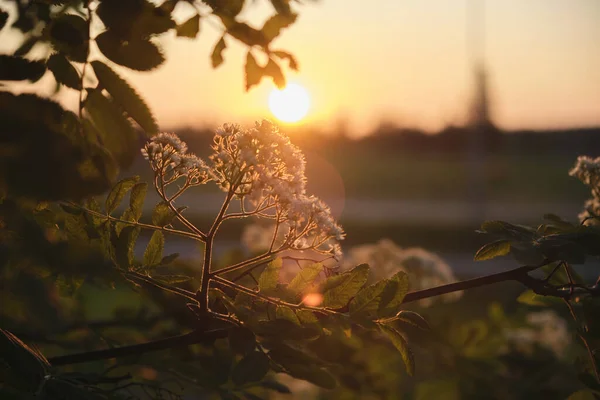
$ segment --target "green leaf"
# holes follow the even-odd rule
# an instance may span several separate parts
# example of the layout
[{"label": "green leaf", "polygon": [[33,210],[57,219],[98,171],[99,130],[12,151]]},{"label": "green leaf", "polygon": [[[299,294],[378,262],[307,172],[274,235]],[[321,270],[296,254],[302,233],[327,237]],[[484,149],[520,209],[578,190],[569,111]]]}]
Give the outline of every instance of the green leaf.
[{"label": "green leaf", "polygon": [[323,270],[323,265],[320,263],[315,263],[304,267],[292,280],[286,288],[297,295],[301,294],[313,284],[315,280]]},{"label": "green leaf", "polygon": [[262,272],[258,280],[259,291],[263,292],[272,290],[276,289],[279,282],[279,276],[282,265],[282,258],[276,258],[269,263]]},{"label": "green leaf", "polygon": [[245,67],[246,85],[246,92],[252,87],[260,82],[263,76],[263,70],[258,64],[254,56],[248,50]]},{"label": "green leaf", "polygon": [[133,188],[139,180],[139,176],[133,176],[135,177],[126,178],[118,182],[112,189],[109,193],[106,199],[105,206],[105,210],[107,214],[110,214],[119,206],[127,192]]},{"label": "green leaf", "polygon": [[102,87],[106,89],[116,103],[150,135],[158,134],[158,126],[154,117],[148,106],[135,90],[126,81],[107,65],[99,61],[93,61],[91,64]]},{"label": "green leaf", "polygon": [[320,290],[323,294],[323,300],[322,307],[339,308],[346,306],[353,297],[357,294],[367,281],[370,267],[366,264],[362,264],[349,271],[327,278],[320,287]]},{"label": "green leaf", "polygon": [[147,191],[147,186],[148,186],[146,182],[142,182],[135,184],[131,190],[130,197],[130,208],[132,215],[134,221],[138,221],[141,217],[143,212],[143,206],[145,198]]},{"label": "green leaf", "polygon": [[276,50],[272,52],[274,53],[273,54],[281,59],[285,59],[289,61],[288,62],[289,68],[295,71],[298,71],[298,63],[294,56],[292,54],[285,51],[280,50]]},{"label": "green leaf", "polygon": [[378,308],[378,317],[385,317],[396,314],[403,301],[403,300],[409,289],[409,279],[407,274],[403,271],[399,271],[395,275],[388,279],[384,288],[381,294],[381,299]]},{"label": "green leaf", "polygon": [[274,15],[266,21],[261,30],[267,42],[270,42],[280,34],[281,29],[285,28],[289,26],[294,23],[297,17],[297,14],[290,13],[288,14],[276,14]]},{"label": "green leaf", "polygon": [[79,16],[72,14],[62,14],[52,21],[48,28],[48,33],[51,39],[51,43],[56,50],[64,54],[70,59],[77,62],[86,62],[88,55],[89,42],[88,27],[88,22]]},{"label": "green leaf", "polygon": [[359,291],[349,304],[350,316],[363,316],[372,317],[376,315],[379,308],[382,294],[388,282],[386,279],[366,287]]},{"label": "green leaf", "polygon": [[276,309],[276,318],[278,319],[282,319],[287,320],[297,325],[301,325],[300,321],[295,313],[291,308],[284,306],[277,306]]},{"label": "green leaf", "polygon": [[311,310],[306,310],[300,309],[296,311],[296,315],[299,321],[303,324],[313,324],[318,322],[318,319]]},{"label": "green leaf", "polygon": [[263,70],[264,75],[270,76],[275,84],[279,89],[283,89],[286,84],[286,80],[279,66],[273,59],[269,59],[268,63]]},{"label": "green leaf", "polygon": [[222,64],[224,60],[223,56],[223,52],[226,48],[226,43],[223,35],[218,42],[216,44],[211,55],[211,59],[212,67],[216,68]]},{"label": "green leaf", "polygon": [[146,266],[154,266],[160,264],[163,256],[164,242],[164,234],[160,231],[154,231],[149,242],[144,254],[143,263]]},{"label": "green leaf", "polygon": [[578,391],[571,394],[567,399],[568,400],[596,400],[597,398],[594,394],[594,392],[590,390],[584,389]]},{"label": "green leaf", "polygon": [[231,377],[234,383],[239,386],[251,382],[257,382],[264,378],[268,372],[270,363],[269,358],[262,352],[255,351],[250,353],[245,356],[234,366]]},{"label": "green leaf", "polygon": [[38,81],[43,76],[46,71],[46,65],[41,61],[33,61],[20,57],[9,55],[0,55],[0,80],[14,81],[27,80],[34,82]]},{"label": "green leaf", "polygon": [[386,325],[382,324],[378,324],[381,331],[390,339],[392,343],[397,349],[400,353],[405,365],[408,375],[413,376],[415,368],[414,358],[413,354],[404,338],[399,332],[392,328]]},{"label": "green leaf", "polygon": [[494,220],[496,221],[486,221],[481,226],[481,232],[498,235],[504,238],[523,241],[532,240],[536,233],[535,229],[520,225],[516,225],[501,221]]},{"label": "green leaf", "polygon": [[505,255],[509,253],[511,248],[509,240],[501,239],[485,245],[478,250],[474,257],[474,261],[480,261],[492,259],[496,257]]},{"label": "green leaf", "polygon": [[177,26],[176,30],[178,37],[195,38],[198,34],[200,30],[200,16],[197,14],[192,17],[183,23]]},{"label": "green leaf", "polygon": [[52,72],[57,82],[66,86],[80,91],[82,88],[80,76],[75,67],[68,61],[66,57],[59,53],[55,53],[48,58],[47,65],[48,69]]},{"label": "green leaf", "polygon": [[139,39],[123,40],[109,30],[102,33],[96,37],[96,42],[100,50],[107,58],[116,63],[134,70],[141,71],[149,71],[157,67],[163,63],[165,59],[159,47],[154,43],[148,39]]},{"label": "green leaf", "polygon": [[529,305],[534,306],[547,306],[554,305],[562,303],[562,299],[551,296],[545,296],[537,294],[529,289],[520,294],[517,300],[518,302]]},{"label": "green leaf", "polygon": [[412,311],[402,310],[397,313],[394,319],[394,322],[399,322],[403,324],[407,324],[424,330],[431,330],[431,329],[428,323],[421,315],[417,313]]},{"label": "green leaf", "polygon": [[256,346],[256,339],[254,333],[250,329],[243,327],[235,327],[229,330],[228,337],[231,349],[235,352],[239,354],[246,354],[254,350]]},{"label": "green leaf", "polygon": [[124,115],[114,102],[104,96],[100,90],[89,90],[85,103],[85,109],[89,113],[94,124],[101,136],[102,143],[110,152],[122,167],[127,167],[132,163],[139,150],[140,145],[138,141],[138,135],[134,130],[130,122]]},{"label": "green leaf", "polygon": [[179,253],[174,253],[163,257],[163,258],[160,262],[161,265],[166,265],[171,263],[176,259],[179,257]]},{"label": "green leaf", "polygon": [[276,381],[272,380],[266,380],[262,382],[261,381],[260,385],[268,389],[273,390],[279,393],[285,394],[289,394],[292,393],[290,389],[286,386]]},{"label": "green leaf", "polygon": [[128,269],[133,265],[135,244],[139,235],[140,228],[135,226],[126,226],[121,231],[118,237],[118,240],[115,247],[115,257],[118,265],[124,269]]},{"label": "green leaf", "polygon": [[152,218],[152,223],[158,226],[163,227],[172,223],[173,218],[175,217],[175,213],[172,210],[165,201],[158,203],[155,207],[153,211]]}]

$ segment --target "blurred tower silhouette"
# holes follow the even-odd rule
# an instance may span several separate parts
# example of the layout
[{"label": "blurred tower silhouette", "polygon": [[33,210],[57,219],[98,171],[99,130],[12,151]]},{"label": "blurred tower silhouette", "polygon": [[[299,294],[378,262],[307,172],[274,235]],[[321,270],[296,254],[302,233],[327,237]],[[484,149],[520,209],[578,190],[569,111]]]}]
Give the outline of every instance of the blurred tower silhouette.
[{"label": "blurred tower silhouette", "polygon": [[486,209],[486,154],[497,137],[498,131],[492,122],[490,116],[490,102],[488,90],[488,80],[485,62],[485,0],[467,0],[467,48],[474,73],[474,85],[473,96],[468,118],[467,153],[468,171],[468,194],[471,205],[471,218],[475,221],[481,221],[485,219]]}]

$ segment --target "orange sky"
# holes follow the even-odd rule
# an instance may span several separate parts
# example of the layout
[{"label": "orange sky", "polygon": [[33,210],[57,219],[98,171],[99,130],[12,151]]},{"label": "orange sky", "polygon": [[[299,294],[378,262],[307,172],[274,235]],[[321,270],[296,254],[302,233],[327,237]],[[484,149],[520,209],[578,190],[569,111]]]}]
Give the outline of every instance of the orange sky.
[{"label": "orange sky", "polygon": [[[384,120],[403,125],[434,131],[446,125],[463,123],[467,114],[467,102],[471,94],[472,76],[468,58],[466,34],[466,0],[322,0],[295,7],[300,13],[297,22],[277,39],[274,47],[289,50],[296,55],[300,63],[300,72],[288,74],[290,80],[304,85],[311,95],[312,105],[307,120],[333,127],[345,118],[354,134],[363,134]],[[487,17],[485,54],[490,76],[493,120],[503,129],[549,128],[600,125],[600,0],[487,0]],[[155,72],[135,73],[121,69],[149,102],[163,129],[184,125],[196,126],[226,122],[241,122],[262,117],[271,117],[267,104],[268,95],[274,86],[269,79],[245,94],[243,78],[244,48],[230,40],[223,65],[214,71],[210,66],[210,52],[220,36],[210,24],[202,23],[200,37],[195,40],[167,37],[161,40],[167,55],[167,62]],[[258,0],[244,11],[243,16],[258,26],[272,11],[266,0]]]}]

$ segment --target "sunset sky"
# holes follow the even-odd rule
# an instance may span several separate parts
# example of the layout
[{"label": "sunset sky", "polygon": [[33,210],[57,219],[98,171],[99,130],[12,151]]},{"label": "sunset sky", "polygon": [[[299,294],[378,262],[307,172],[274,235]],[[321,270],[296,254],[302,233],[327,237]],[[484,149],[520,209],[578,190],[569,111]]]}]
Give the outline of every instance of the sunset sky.
[{"label": "sunset sky", "polygon": [[[354,134],[364,134],[382,121],[434,131],[448,124],[463,124],[467,115],[467,105],[472,93],[473,76],[466,30],[467,3],[474,0],[323,0],[294,6],[300,15],[296,23],[284,31],[272,47],[291,51],[301,64],[299,73],[287,72],[288,79],[305,87],[311,96],[311,107],[305,122],[318,123],[328,129],[345,120]],[[600,125],[600,0],[486,0],[485,59],[488,67],[493,119],[503,129],[572,127]],[[197,40],[175,38],[173,34],[161,39],[168,61],[157,70],[149,73],[137,73],[120,69],[148,100],[163,129],[229,122],[243,122],[262,117],[272,118],[268,108],[268,97],[274,86],[270,80],[265,80],[247,94],[244,90],[244,72],[245,48],[229,39],[224,64],[214,71],[210,65],[210,55],[221,34],[210,24],[201,20],[201,33]],[[244,9],[242,18],[259,27],[273,11],[267,0],[257,0]],[[181,20],[189,17],[182,9]]]},{"label": "sunset sky", "polygon": [[[297,7],[300,17],[275,43],[276,47],[293,51],[300,63],[300,73],[289,75],[290,80],[306,87],[311,96],[312,105],[307,120],[337,124],[345,118],[356,133],[364,133],[383,120],[434,131],[449,123],[458,124],[464,122],[467,112],[466,104],[471,95],[473,74],[470,65],[466,30],[467,0],[381,0],[369,2],[362,0],[322,0]],[[485,57],[488,66],[494,121],[504,129],[565,127],[600,125],[600,0],[486,0]],[[216,70],[211,70],[209,56],[219,35],[210,24],[202,24],[200,38],[194,41],[170,38],[163,41],[169,60],[158,71],[144,75],[130,74],[137,87],[147,96],[162,125],[168,127],[184,124],[194,125],[269,116],[267,97],[274,86],[269,79],[245,94],[243,79],[244,48],[233,44],[225,51],[225,63]],[[259,1],[244,12],[244,17],[258,25],[272,12],[266,1]]]}]

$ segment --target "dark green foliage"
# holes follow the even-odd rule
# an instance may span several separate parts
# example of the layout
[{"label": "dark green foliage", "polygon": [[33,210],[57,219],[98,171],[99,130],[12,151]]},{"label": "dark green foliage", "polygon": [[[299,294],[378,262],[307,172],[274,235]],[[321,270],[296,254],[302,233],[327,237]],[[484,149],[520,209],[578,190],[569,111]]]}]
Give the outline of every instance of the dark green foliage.
[{"label": "dark green foliage", "polygon": [[139,177],[135,177],[127,178],[120,181],[112,188],[107,197],[105,203],[105,211],[107,215],[110,215],[120,204],[127,193],[136,185],[139,180]]},{"label": "dark green foliage", "polygon": [[55,102],[30,94],[15,95],[5,92],[0,92],[0,145],[4,151],[0,163],[0,187],[14,194],[48,200],[65,199],[77,199],[106,191],[114,177],[110,171],[110,158],[99,148],[91,144],[87,145],[80,140],[80,126],[77,117],[71,112],[65,110]]},{"label": "dark green foliage", "polygon": [[176,30],[179,37],[195,38],[198,34],[200,30],[200,15],[196,14],[181,24],[177,26]]},{"label": "dark green foliage", "polygon": [[393,344],[399,351],[405,364],[407,373],[411,376],[414,375],[415,365],[414,358],[413,354],[411,350],[408,346],[406,339],[396,330],[384,324],[379,324],[378,326],[385,335],[390,339]]},{"label": "dark green foliage", "polygon": [[510,241],[502,239],[486,244],[482,248],[478,250],[474,257],[475,261],[481,261],[491,259],[500,256],[508,254],[510,251]]},{"label": "dark green foliage", "polygon": [[165,61],[165,59],[159,47],[149,39],[143,38],[135,38],[128,40],[123,40],[111,30],[108,30],[99,35],[96,39],[96,43],[101,51],[107,58],[116,63],[134,70],[141,71],[149,71],[157,67]]},{"label": "dark green foliage", "polygon": [[369,268],[367,264],[362,264],[350,270],[339,275],[334,275],[323,282],[320,287],[320,292],[323,293],[323,306],[336,309],[346,306],[350,301],[360,290],[367,282],[369,272]]},{"label": "dark green foliage", "polygon": [[152,214],[152,224],[163,227],[170,224],[175,216],[175,213],[171,210],[169,206],[163,202],[159,202],[155,207]]},{"label": "dark green foliage", "polygon": [[101,144],[110,151],[121,167],[126,167],[130,165],[140,147],[137,134],[129,121],[113,100],[104,96],[101,91],[97,90],[89,90],[85,102],[85,109],[90,115],[93,124],[100,136]]},{"label": "dark green foliage", "polygon": [[32,61],[24,58],[7,55],[0,55],[0,80],[14,81],[27,80],[34,82],[40,79],[46,71],[46,65],[40,61]]},{"label": "dark green foliage", "polygon": [[144,266],[153,266],[158,265],[161,261],[163,257],[164,241],[164,237],[163,233],[159,231],[155,231],[152,235],[144,254],[143,262]]},{"label": "dark green foliage", "polygon": [[150,135],[158,134],[158,126],[149,108],[144,101],[134,89],[122,78],[107,65],[99,61],[93,61],[91,64],[98,79],[101,86],[108,91],[114,101]]},{"label": "dark green foliage", "polygon": [[82,90],[81,79],[77,70],[61,53],[57,53],[50,56],[47,62],[47,66],[54,76],[57,82],[74,89],[78,90]]},{"label": "dark green foliage", "polygon": [[235,384],[240,386],[251,382],[255,382],[259,381],[265,377],[269,370],[269,358],[263,353],[258,351],[254,351],[246,354],[234,367],[232,373],[232,379]]},{"label": "dark green foliage", "polygon": [[282,258],[276,258],[267,265],[261,274],[258,281],[258,287],[260,292],[268,292],[273,290],[277,287],[279,280],[279,276],[282,265]]},{"label": "dark green foliage", "polygon": [[88,23],[82,17],[71,14],[65,14],[53,20],[48,27],[48,34],[53,47],[58,51],[64,54],[70,59],[77,62],[84,62],[87,60],[89,45]]},{"label": "dark green foliage", "polygon": [[223,56],[223,52],[226,48],[226,43],[223,35],[220,39],[216,44],[211,55],[211,63],[213,68],[215,68],[219,66],[223,63],[224,59]]}]

